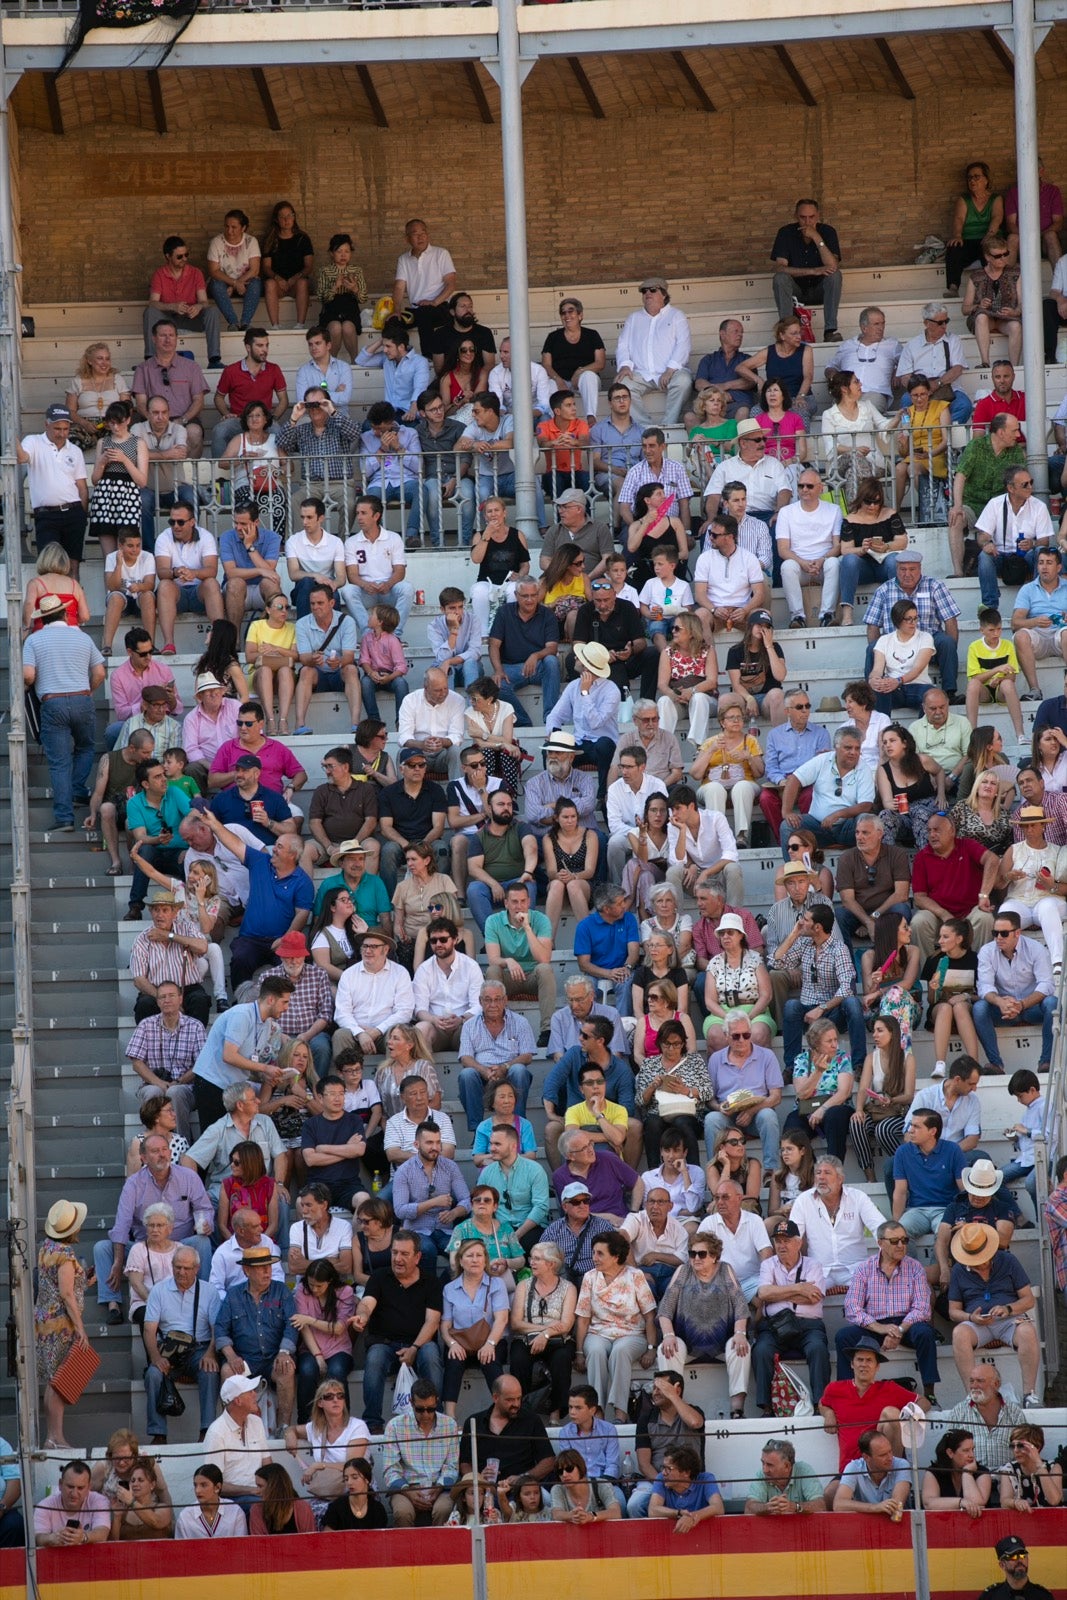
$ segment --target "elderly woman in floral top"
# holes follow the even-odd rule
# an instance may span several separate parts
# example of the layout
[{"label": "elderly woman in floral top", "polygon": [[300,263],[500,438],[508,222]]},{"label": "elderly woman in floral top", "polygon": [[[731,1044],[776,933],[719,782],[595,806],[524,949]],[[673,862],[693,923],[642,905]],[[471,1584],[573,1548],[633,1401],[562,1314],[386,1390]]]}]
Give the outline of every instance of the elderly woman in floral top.
[{"label": "elderly woman in floral top", "polygon": [[820,1130],[825,1133],[828,1153],[843,1161],[845,1157],[847,1135],[854,1107],[851,1099],[854,1077],[850,1054],[841,1048],[837,1028],[830,1020],[823,1018],[811,1024],[806,1035],[807,1048],[797,1056],[794,1066],[793,1084],[797,1099],[796,1109],[790,1112],[785,1121],[784,1130],[800,1127],[813,1139]]},{"label": "elderly woman in floral top", "polygon": [[[710,1108],[713,1094],[704,1058],[694,1050],[689,1050],[686,1029],[680,1019],[669,1019],[661,1025],[656,1035],[657,1053],[647,1055],[639,1070],[635,1085],[635,1100],[643,1121],[645,1156],[650,1167],[658,1163],[661,1138],[666,1125],[681,1133],[686,1145],[686,1160],[695,1165],[699,1163],[699,1144],[705,1115]],[[692,1103],[692,1111],[662,1115],[657,1098],[658,1092],[686,1096]]]},{"label": "elderly woman in floral top", "polygon": [[576,1309],[576,1342],[575,1371],[587,1372],[607,1420],[627,1421],[632,1366],[635,1360],[646,1370],[654,1364],[657,1340],[655,1319],[656,1299],[642,1270],[627,1264],[631,1242],[620,1232],[613,1230],[597,1238],[592,1248],[594,1267],[584,1275]]}]

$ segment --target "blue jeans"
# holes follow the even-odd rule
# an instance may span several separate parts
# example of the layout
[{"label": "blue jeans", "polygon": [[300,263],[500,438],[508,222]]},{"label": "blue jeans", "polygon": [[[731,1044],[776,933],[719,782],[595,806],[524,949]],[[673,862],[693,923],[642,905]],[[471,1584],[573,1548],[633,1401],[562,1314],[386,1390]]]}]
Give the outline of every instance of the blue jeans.
[{"label": "blue jeans", "polygon": [[400,581],[385,593],[377,595],[367,595],[356,585],[350,583],[343,586],[337,593],[361,632],[369,628],[368,608],[380,601],[393,605],[399,614],[397,636],[402,638],[414,599],[414,586],[406,581]]},{"label": "blue jeans", "polygon": [[75,795],[86,796],[89,792],[95,745],[95,715],[94,700],[92,694],[61,694],[43,698],[40,711],[40,741],[48,764],[53,795],[53,809],[56,826],[73,826],[74,818],[73,806]]},{"label": "blue jeans", "polygon": [[775,1354],[779,1354],[786,1358],[799,1353],[807,1363],[813,1402],[816,1406],[830,1378],[830,1361],[826,1330],[821,1320],[801,1318],[804,1325],[803,1335],[795,1339],[779,1341],[774,1331],[775,1318],[763,1316],[752,1344],[752,1356],[756,1382],[756,1404],[762,1407],[770,1406]]},{"label": "blue jeans", "polygon": [[[426,477],[423,482],[424,521],[429,530],[432,546],[439,549],[443,543],[442,524],[442,485],[438,477]],[[476,500],[475,486],[472,478],[466,477],[458,480],[453,498],[459,499],[458,520],[461,546],[465,548],[471,546]]]},{"label": "blue jeans", "polygon": [[865,554],[853,552],[842,556],[839,572],[840,603],[853,606],[857,588],[862,580],[877,584],[894,579],[896,571],[896,555],[887,555],[882,563]]},{"label": "blue jeans", "polygon": [[[498,472],[495,477],[489,474],[481,475],[478,480],[478,494],[481,501],[493,495],[508,499],[514,499],[516,490],[515,483],[515,472]],[[547,517],[544,492],[540,478],[535,477],[535,491],[536,511],[539,528],[547,527]]]},{"label": "blue jeans", "polygon": [[542,694],[542,721],[546,718],[558,700],[560,693],[560,667],[557,655],[548,655],[541,659],[532,677],[523,677],[523,662],[501,664],[507,682],[500,687],[500,698],[513,707],[516,713],[516,726],[529,727],[533,725],[532,720],[514,692],[515,687],[536,683],[540,686]]},{"label": "blue jeans", "polygon": [[[107,1237],[93,1244],[93,1260],[97,1278],[96,1289],[98,1303],[103,1306],[122,1303],[123,1290],[112,1291],[106,1282],[114,1263],[114,1246]],[[212,1254],[212,1243],[210,1237],[194,1234],[180,1241],[182,1245],[195,1249],[200,1259],[199,1278],[205,1282],[209,1277]]]},{"label": "blue jeans", "polygon": [[[458,1094],[467,1118],[469,1129],[473,1135],[486,1115],[484,1104],[485,1082],[475,1068],[464,1068],[459,1072],[458,1085]],[[511,1065],[506,1072],[506,1079],[513,1087],[516,1097],[516,1111],[519,1116],[525,1116],[527,1099],[532,1081],[532,1075],[528,1068],[522,1065]]]},{"label": "blue jeans", "polygon": [[319,579],[308,577],[302,577],[293,583],[291,593],[291,603],[295,606],[297,618],[301,618],[310,614],[310,592]]},{"label": "blue jeans", "polygon": [[[838,905],[835,909],[835,918],[843,938],[851,945],[858,940],[866,941],[866,932],[861,933],[861,925],[855,914],[845,907]],[[909,923],[914,909],[909,902],[895,903],[889,910],[903,915]]]},{"label": "blue jeans", "polygon": [[1024,1165],[1016,1159],[1008,1163],[1002,1170],[1005,1183],[1012,1182],[1019,1178],[1023,1178],[1025,1189],[1036,1204],[1036,1165],[1032,1164],[1028,1166]]},{"label": "blue jeans", "polygon": [[[828,1154],[844,1162],[847,1154],[847,1137],[852,1115],[855,1108],[851,1100],[826,1110],[821,1123],[821,1130],[826,1140]],[[798,1129],[804,1131],[814,1143],[820,1130],[820,1126],[812,1127],[807,1116],[794,1109],[787,1115],[783,1128],[783,1133]]]},{"label": "blue jeans", "polygon": [[[979,551],[977,571],[979,580],[982,606],[999,608],[1000,596],[998,577],[1003,570],[1004,556],[986,549]],[[1028,552],[1017,552],[1027,564],[1031,579],[1035,576],[1036,566],[1036,548]]]},{"label": "blue jeans", "polygon": [[[372,1344],[366,1350],[363,1381],[364,1406],[363,1419],[372,1433],[382,1433],[384,1429],[383,1404],[386,1380],[400,1367],[396,1351],[404,1347],[398,1342],[379,1341]],[[441,1395],[444,1372],[441,1352],[436,1340],[431,1340],[416,1351],[415,1364],[416,1374],[434,1383],[437,1394]]]},{"label": "blue jeans", "polygon": [[[800,813],[799,827],[809,831],[814,835],[817,844],[850,847],[855,844],[856,817],[850,817],[828,829],[809,814]],[[788,861],[788,839],[798,831],[783,820],[780,830],[780,838],[783,860]]]},{"label": "blue jeans", "polygon": [[412,513],[401,517],[402,527],[400,531],[405,538],[418,536],[421,530],[423,510],[419,481],[413,477],[405,477],[402,483],[386,483],[379,480],[367,488],[367,492],[381,497],[384,507],[402,507]]},{"label": "blue jeans", "polygon": [[953,424],[962,424],[968,421],[973,411],[973,403],[965,392],[960,389],[954,389],[953,397],[950,407],[950,416]]},{"label": "blue jeans", "polygon": [[465,660],[460,667],[451,667],[448,671],[449,688],[455,690],[460,688],[467,689],[484,674],[484,666],[481,658],[474,660]]},{"label": "blue jeans", "polygon": [[248,280],[243,292],[241,319],[238,318],[227,284],[217,279],[210,279],[207,286],[211,297],[229,328],[246,327],[251,325],[260,302],[262,291],[262,281],[258,276]]},{"label": "blue jeans", "polygon": [[929,683],[910,682],[901,685],[888,694],[875,693],[875,706],[878,711],[890,714],[894,709],[903,708],[921,709],[924,696],[931,686]]},{"label": "blue jeans", "polygon": [[[218,1371],[204,1371],[199,1364],[208,1347],[204,1342],[191,1347],[183,1359],[172,1359],[170,1363],[173,1375],[195,1376],[197,1382],[201,1430],[205,1430],[215,1418],[219,1398],[220,1376]],[[158,1405],[163,1379],[162,1371],[150,1363],[144,1371],[146,1410],[146,1429],[149,1435],[167,1435],[167,1419],[159,1414]]]},{"label": "blue jeans", "polygon": [[326,1373],[321,1375],[316,1359],[307,1348],[302,1346],[298,1351],[296,1359],[297,1407],[298,1422],[302,1424],[308,1421],[315,1392],[320,1382],[330,1379],[340,1384],[347,1391],[347,1381],[353,1365],[353,1356],[346,1352],[338,1352],[326,1359]]},{"label": "blue jeans", "polygon": [[[867,1050],[865,1024],[862,1004],[857,996],[851,995],[823,1014],[841,1030],[847,1029],[853,1067],[857,1074],[862,1070]],[[798,997],[794,997],[786,1000],[783,1010],[783,1055],[784,1067],[790,1082],[794,1062],[802,1047],[806,1011],[813,1008]]]},{"label": "blue jeans", "polygon": [[309,1043],[309,1047],[317,1075],[320,1079],[329,1073],[332,1060],[332,1049],[330,1035],[326,1029],[313,1036]]},{"label": "blue jeans", "polygon": [[[958,641],[946,632],[939,630],[932,630],[940,684],[945,693],[951,696],[957,692],[958,670]],[[869,678],[873,669],[874,657],[874,642],[867,645],[863,673],[864,678]]]},{"label": "blue jeans", "polygon": [[[364,718],[380,719],[377,697],[378,687],[366,673],[361,670],[360,677]],[[402,676],[381,687],[383,692],[394,695],[398,715],[401,702],[409,692],[408,679]]]},{"label": "blue jeans", "polygon": [[1030,1006],[1015,1019],[1005,1022],[999,1009],[984,1000],[977,1001],[972,1008],[973,1023],[989,1064],[1003,1068],[1003,1061],[998,1044],[996,1029],[1002,1027],[1042,1024],[1042,1037],[1040,1066],[1046,1068],[1051,1058],[1053,1019],[1058,1005],[1054,996],[1046,996],[1039,1005]]},{"label": "blue jeans", "polygon": [[[779,1164],[780,1127],[776,1110],[765,1107],[755,1114],[754,1122],[760,1140],[762,1164],[765,1172],[774,1171]],[[731,1117],[721,1112],[713,1111],[706,1114],[704,1121],[704,1134],[707,1151],[712,1152],[718,1134],[736,1125]]]},{"label": "blue jeans", "polygon": [[[478,880],[471,879],[468,883],[467,896],[468,907],[483,935],[487,918],[495,911],[503,908],[503,902],[496,904],[487,885]],[[527,884],[529,892],[531,909],[536,905],[537,895],[537,883],[532,881]],[[483,1111],[479,1115],[479,1120],[485,1117]]]}]

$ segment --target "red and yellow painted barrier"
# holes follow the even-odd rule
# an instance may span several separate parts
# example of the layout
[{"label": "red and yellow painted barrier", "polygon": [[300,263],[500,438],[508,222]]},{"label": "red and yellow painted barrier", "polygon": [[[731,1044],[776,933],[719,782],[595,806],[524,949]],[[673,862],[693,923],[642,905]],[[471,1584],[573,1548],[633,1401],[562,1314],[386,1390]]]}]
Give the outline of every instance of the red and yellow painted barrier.
[{"label": "red and yellow painted barrier", "polygon": [[[916,1591],[910,1524],[857,1516],[821,1515],[799,1521],[734,1517],[704,1523],[688,1535],[678,1537],[667,1523],[603,1524],[581,1528],[542,1525],[489,1528],[486,1533],[488,1600],[555,1600],[581,1593],[621,1600],[706,1600],[709,1595],[757,1600],[912,1600]],[[38,1571],[41,1600],[208,1600],[214,1600],[235,1577],[254,1580],[242,1591],[260,1600],[290,1600],[304,1594],[373,1594],[383,1600],[473,1600],[470,1534],[465,1530],[430,1529],[230,1541],[151,1542],[39,1552]],[[972,1600],[1002,1576],[992,1548],[1007,1532],[1021,1533],[1030,1547],[1032,1579],[1067,1600],[1067,1511],[1044,1511],[1027,1517],[990,1511],[976,1522],[955,1513],[932,1513],[926,1519],[932,1600]],[[0,1600],[26,1600],[23,1552],[0,1550]]]}]

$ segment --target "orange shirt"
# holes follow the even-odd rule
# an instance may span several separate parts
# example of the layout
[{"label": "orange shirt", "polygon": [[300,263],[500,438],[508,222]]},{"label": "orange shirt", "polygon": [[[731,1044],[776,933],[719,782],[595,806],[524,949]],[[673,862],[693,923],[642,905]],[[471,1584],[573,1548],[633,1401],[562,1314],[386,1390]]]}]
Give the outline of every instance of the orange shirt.
[{"label": "orange shirt", "polygon": [[577,419],[561,427],[552,419],[539,424],[536,430],[538,441],[545,447],[548,460],[547,471],[554,466],[557,473],[569,475],[573,471],[589,470],[589,458],[578,449],[568,448],[553,450],[547,449],[564,433],[569,433],[587,447],[590,441],[590,427],[584,420]]}]

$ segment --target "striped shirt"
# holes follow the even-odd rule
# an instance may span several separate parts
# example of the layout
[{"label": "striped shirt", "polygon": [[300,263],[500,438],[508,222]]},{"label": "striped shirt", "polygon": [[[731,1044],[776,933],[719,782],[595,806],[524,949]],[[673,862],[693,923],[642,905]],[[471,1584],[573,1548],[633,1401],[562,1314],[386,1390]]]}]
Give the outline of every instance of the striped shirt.
[{"label": "striped shirt", "polygon": [[844,1304],[845,1322],[866,1326],[871,1323],[900,1318],[902,1327],[906,1328],[917,1322],[929,1322],[931,1313],[929,1284],[924,1269],[916,1259],[904,1255],[890,1277],[886,1275],[878,1255],[869,1258],[854,1269]]},{"label": "striped shirt", "polygon": [[459,1430],[455,1419],[439,1412],[435,1416],[433,1430],[427,1435],[422,1432],[414,1415],[406,1411],[390,1419],[386,1426],[381,1446],[380,1465],[381,1478],[387,1490],[394,1491],[410,1488],[451,1487],[459,1478]]},{"label": "striped shirt", "polygon": [[[285,1031],[291,1037],[306,1033],[316,1022],[323,1021],[328,1023],[333,1020],[334,1008],[333,989],[328,975],[323,968],[309,960],[305,964],[285,1014]],[[260,981],[269,977],[288,978],[283,964],[279,963],[260,974]]]},{"label": "striped shirt", "polygon": [[160,1014],[146,1018],[138,1024],[126,1047],[126,1057],[131,1060],[142,1060],[157,1077],[176,1081],[192,1068],[199,1053],[206,1041],[205,1029],[199,1021],[181,1012],[173,1029],[166,1027]]},{"label": "striped shirt", "polygon": [[171,930],[177,936],[174,941],[161,942],[151,937],[152,930],[146,930],[138,935],[132,948],[130,959],[130,973],[132,977],[146,979],[155,986],[168,981],[176,984],[183,989],[198,982],[198,963],[201,958],[177,942],[178,938],[204,939],[201,929],[185,914],[178,914]]},{"label": "striped shirt", "polygon": [[468,1018],[462,1027],[459,1051],[461,1057],[471,1057],[484,1066],[497,1066],[516,1061],[519,1056],[535,1054],[536,1042],[529,1022],[519,1014],[505,1009],[503,1029],[497,1038],[491,1034],[481,1013]]},{"label": "striped shirt", "polygon": [[694,492],[693,485],[684,466],[680,463],[665,457],[659,470],[653,470],[644,458],[629,469],[618,496],[619,503],[632,507],[638,490],[644,485],[650,483],[661,483],[669,498],[672,493],[677,497],[671,512],[680,515],[687,511]]}]

